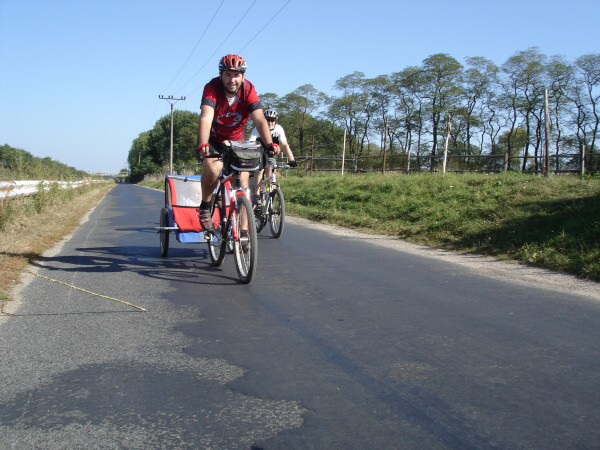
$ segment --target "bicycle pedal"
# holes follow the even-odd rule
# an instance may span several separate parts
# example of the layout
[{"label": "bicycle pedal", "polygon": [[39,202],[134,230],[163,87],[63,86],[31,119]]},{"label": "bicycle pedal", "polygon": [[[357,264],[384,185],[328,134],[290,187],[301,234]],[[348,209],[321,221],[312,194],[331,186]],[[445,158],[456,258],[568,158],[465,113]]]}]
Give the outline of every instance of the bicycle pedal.
[{"label": "bicycle pedal", "polygon": [[249,235],[247,230],[242,230],[239,237],[239,242],[241,246],[244,250],[247,250],[249,243]]}]

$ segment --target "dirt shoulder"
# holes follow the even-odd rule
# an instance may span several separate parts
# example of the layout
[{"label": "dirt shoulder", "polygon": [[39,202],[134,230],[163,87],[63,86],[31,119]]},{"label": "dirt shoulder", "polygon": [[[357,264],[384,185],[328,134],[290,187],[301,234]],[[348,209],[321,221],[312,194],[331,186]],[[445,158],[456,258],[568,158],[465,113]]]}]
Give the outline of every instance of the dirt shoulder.
[{"label": "dirt shoulder", "polygon": [[433,258],[461,266],[479,275],[516,283],[572,294],[576,294],[592,298],[600,302],[600,283],[595,282],[551,271],[546,269],[528,266],[515,262],[503,261],[490,257],[465,253],[463,254],[432,248],[410,243],[397,238],[384,235],[372,235],[336,226],[323,224],[298,217],[286,216],[286,220],[292,223],[319,229],[340,236],[345,236],[351,238],[368,240],[372,244],[394,249],[423,257]]},{"label": "dirt shoulder", "polygon": [[16,293],[29,269],[29,262],[34,261],[58,244],[62,244],[77,227],[86,216],[101,200],[114,185],[107,183],[75,197],[71,200],[45,208],[41,213],[33,215],[29,214],[23,214],[15,218],[7,229],[0,234],[0,313],[5,310],[5,306],[16,298]]}]

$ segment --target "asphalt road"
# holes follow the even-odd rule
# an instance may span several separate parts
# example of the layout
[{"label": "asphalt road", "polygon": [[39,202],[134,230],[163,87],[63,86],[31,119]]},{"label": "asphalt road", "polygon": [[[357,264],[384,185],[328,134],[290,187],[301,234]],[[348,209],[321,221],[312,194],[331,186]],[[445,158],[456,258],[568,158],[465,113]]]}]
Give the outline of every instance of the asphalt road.
[{"label": "asphalt road", "polygon": [[239,284],[231,254],[220,269],[211,267],[205,244],[179,244],[172,239],[168,258],[160,258],[156,232],[164,194],[137,186],[117,185],[59,251],[38,262],[38,274],[145,308],[146,312],[35,276],[23,289],[20,301],[9,304],[0,320],[0,448],[306,448],[315,449],[394,448],[599,448],[600,436],[600,299],[485,276],[459,265],[375,245],[368,239],[359,239],[289,222],[280,240],[271,239],[266,229],[259,236],[259,273],[250,285]]}]

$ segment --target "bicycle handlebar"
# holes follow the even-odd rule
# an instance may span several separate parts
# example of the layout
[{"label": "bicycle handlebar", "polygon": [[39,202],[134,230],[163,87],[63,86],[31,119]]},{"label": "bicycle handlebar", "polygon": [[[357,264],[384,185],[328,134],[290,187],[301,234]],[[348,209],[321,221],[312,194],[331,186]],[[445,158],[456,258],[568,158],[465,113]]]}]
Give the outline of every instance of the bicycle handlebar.
[{"label": "bicycle handlebar", "polygon": [[264,152],[268,151],[267,150],[260,141],[249,141],[251,140],[236,141],[224,140],[221,144],[217,145],[210,144],[209,149],[209,153],[206,157],[217,157],[222,159],[224,153],[232,150],[234,147],[239,148],[257,149],[260,148]]},{"label": "bicycle handlebar", "polygon": [[291,166],[287,164],[281,165],[274,164],[274,165],[269,166],[274,169],[278,169],[285,170],[292,169],[292,167]]}]

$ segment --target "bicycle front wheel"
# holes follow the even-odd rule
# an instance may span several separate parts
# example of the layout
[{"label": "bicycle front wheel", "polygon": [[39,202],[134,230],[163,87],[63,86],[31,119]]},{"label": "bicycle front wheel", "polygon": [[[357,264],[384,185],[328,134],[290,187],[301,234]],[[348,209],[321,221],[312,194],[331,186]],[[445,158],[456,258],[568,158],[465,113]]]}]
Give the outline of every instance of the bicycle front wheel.
[{"label": "bicycle front wheel", "polygon": [[236,228],[234,249],[234,253],[237,271],[240,279],[245,284],[250,283],[255,273],[258,258],[257,255],[257,235],[253,211],[250,203],[245,196],[238,196],[236,203],[236,219],[235,224]]},{"label": "bicycle front wheel", "polygon": [[280,188],[276,188],[271,194],[271,203],[269,207],[269,221],[271,233],[274,238],[279,238],[282,233],[284,228],[285,210],[285,206],[283,194]]}]

